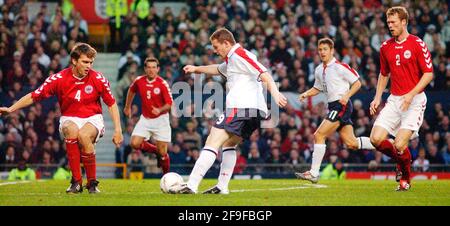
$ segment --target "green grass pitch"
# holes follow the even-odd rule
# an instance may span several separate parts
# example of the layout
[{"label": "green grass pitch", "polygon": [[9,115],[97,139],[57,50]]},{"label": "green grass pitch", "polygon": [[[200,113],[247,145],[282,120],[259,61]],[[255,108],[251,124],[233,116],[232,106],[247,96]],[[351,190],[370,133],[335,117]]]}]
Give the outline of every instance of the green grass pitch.
[{"label": "green grass pitch", "polygon": [[[105,206],[400,206],[434,206],[438,205],[450,206],[450,180],[435,180],[413,181],[411,190],[407,192],[395,192],[397,183],[393,181],[359,180],[333,181],[321,181],[315,185],[308,182],[291,179],[236,180],[230,181],[230,195],[179,195],[164,194],[160,191],[158,179],[149,179],[138,181],[114,179],[100,179],[99,187],[102,192],[100,194],[90,195],[86,191],[81,194],[73,195],[66,194],[65,190],[70,182],[53,180],[19,183],[10,183],[6,181],[0,181],[0,206],[88,206],[92,205]],[[217,183],[214,179],[205,179],[198,190],[202,191]]]}]

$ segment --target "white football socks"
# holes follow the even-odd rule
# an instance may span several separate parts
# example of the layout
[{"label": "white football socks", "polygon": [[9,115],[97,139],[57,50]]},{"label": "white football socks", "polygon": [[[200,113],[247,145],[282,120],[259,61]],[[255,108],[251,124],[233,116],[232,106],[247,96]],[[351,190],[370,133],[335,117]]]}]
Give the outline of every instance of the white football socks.
[{"label": "white football socks", "polygon": [[222,148],[222,161],[220,169],[220,174],[219,174],[217,187],[221,190],[224,191],[228,191],[228,185],[233,173],[237,158],[236,154],[236,150],[235,147],[226,147]]},{"label": "white football socks", "polygon": [[326,145],[324,144],[314,144],[314,149],[312,155],[312,163],[310,172],[312,176],[316,177],[319,176],[319,172],[322,161],[323,158],[326,151]]},{"label": "white football socks", "polygon": [[368,137],[357,137],[358,145],[358,149],[364,149],[371,150],[375,150],[375,148],[370,141],[370,138]]},{"label": "white football socks", "polygon": [[205,146],[202,150],[199,157],[196,162],[194,167],[190,175],[188,180],[187,185],[190,189],[197,193],[198,187],[201,181],[207,172],[213,164],[216,158],[217,152],[217,150],[213,148]]}]

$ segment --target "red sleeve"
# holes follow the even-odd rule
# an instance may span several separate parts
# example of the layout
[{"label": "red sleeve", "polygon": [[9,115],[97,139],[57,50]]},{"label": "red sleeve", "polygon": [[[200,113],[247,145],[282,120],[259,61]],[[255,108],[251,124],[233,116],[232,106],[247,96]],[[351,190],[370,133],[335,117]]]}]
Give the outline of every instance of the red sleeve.
[{"label": "red sleeve", "polygon": [[137,84],[136,84],[139,78],[139,77],[135,79],[131,84],[129,88],[132,92],[136,93],[138,92],[137,88],[138,90]]},{"label": "red sleeve", "polygon": [[171,92],[169,85],[166,81],[162,80],[162,84],[161,86],[164,102],[169,105],[172,105],[173,101],[172,95]]},{"label": "red sleeve", "polygon": [[384,43],[383,43],[380,49],[380,73],[384,76],[388,76],[390,72],[389,65],[387,61],[387,60],[384,55],[385,53],[386,44]]},{"label": "red sleeve", "polygon": [[97,73],[96,77],[101,84],[101,96],[103,101],[106,105],[110,107],[111,106],[115,103],[115,99],[111,91],[109,82],[102,74],[98,73]]},{"label": "red sleeve", "polygon": [[433,72],[433,63],[431,57],[431,55],[425,43],[419,38],[418,37],[415,41],[415,53],[419,66],[419,68],[422,74],[421,75],[424,73]]},{"label": "red sleeve", "polygon": [[62,80],[62,74],[58,73],[48,77],[42,85],[31,94],[33,101],[37,102],[47,98],[56,94],[57,92],[57,86],[58,82]]}]

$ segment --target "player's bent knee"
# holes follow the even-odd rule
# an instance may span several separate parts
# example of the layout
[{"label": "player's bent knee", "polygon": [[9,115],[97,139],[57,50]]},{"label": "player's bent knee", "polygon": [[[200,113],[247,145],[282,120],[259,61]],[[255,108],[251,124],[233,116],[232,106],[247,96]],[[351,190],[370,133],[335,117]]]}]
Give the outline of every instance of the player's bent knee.
[{"label": "player's bent knee", "polygon": [[347,142],[349,141],[345,142],[346,145],[348,149],[355,150],[359,149],[358,148],[358,143],[354,142]]},{"label": "player's bent knee", "polygon": [[84,133],[78,132],[78,140],[83,143],[90,142],[91,142],[90,136],[88,134]]},{"label": "player's bent knee", "polygon": [[380,145],[383,140],[381,138],[373,136],[370,137],[370,143],[371,141],[372,145],[376,147]]},{"label": "player's bent knee", "polygon": [[394,147],[398,150],[403,151],[405,148],[406,150],[407,145],[407,142],[401,141],[395,141],[394,143]]},{"label": "player's bent knee", "polygon": [[140,149],[141,144],[143,143],[139,141],[132,140],[130,144],[130,146],[134,149]]},{"label": "player's bent knee", "polygon": [[78,136],[78,130],[70,126],[63,126],[62,129],[63,135],[67,138],[77,138]]},{"label": "player's bent knee", "polygon": [[317,131],[314,133],[314,138],[316,143],[319,142],[323,142],[325,140],[326,136],[324,134]]}]

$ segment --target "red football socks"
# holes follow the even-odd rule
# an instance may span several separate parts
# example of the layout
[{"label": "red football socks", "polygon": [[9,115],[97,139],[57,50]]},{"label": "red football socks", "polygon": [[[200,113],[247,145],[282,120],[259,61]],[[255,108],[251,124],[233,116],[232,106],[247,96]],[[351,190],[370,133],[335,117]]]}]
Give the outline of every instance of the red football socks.
[{"label": "red football socks", "polygon": [[170,158],[168,154],[166,153],[164,156],[160,157],[160,162],[163,173],[164,174],[168,173],[170,168]]},{"label": "red football socks", "polygon": [[377,150],[388,156],[392,158],[397,162],[397,153],[395,148],[392,143],[388,140],[387,139],[383,141],[382,141],[378,147],[377,146]]},{"label": "red football socks", "polygon": [[82,183],[82,179],[80,163],[80,151],[78,145],[78,139],[65,139],[66,149],[68,158],[69,166],[71,170],[73,179],[81,184]]},{"label": "red football socks", "polygon": [[410,183],[411,165],[411,158],[412,158],[408,147],[406,147],[406,148],[400,156],[400,154],[396,154],[398,155],[399,162],[401,162],[402,173],[402,180],[407,180],[409,184]]},{"label": "red football socks", "polygon": [[143,141],[140,147],[140,149],[146,152],[151,153],[157,153],[157,147],[154,145],[146,141]]},{"label": "red football socks", "polygon": [[94,180],[96,180],[96,163],[95,154],[93,153],[84,153],[84,151],[81,155],[81,159],[83,163],[84,167],[86,171],[86,175],[88,182]]}]

